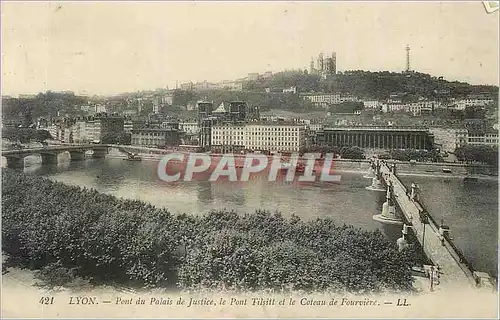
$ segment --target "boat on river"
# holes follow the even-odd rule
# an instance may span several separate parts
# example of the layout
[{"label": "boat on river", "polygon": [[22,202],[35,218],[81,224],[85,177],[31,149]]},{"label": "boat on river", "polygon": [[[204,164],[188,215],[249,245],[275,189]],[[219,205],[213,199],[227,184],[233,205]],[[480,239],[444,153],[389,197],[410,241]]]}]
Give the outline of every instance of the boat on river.
[{"label": "boat on river", "polygon": [[142,159],[142,157],[136,154],[132,153],[130,154],[129,154],[125,160],[132,161],[141,161]]},{"label": "boat on river", "polygon": [[477,182],[478,180],[478,178],[476,177],[470,176],[466,176],[465,178],[464,176],[463,182]]}]

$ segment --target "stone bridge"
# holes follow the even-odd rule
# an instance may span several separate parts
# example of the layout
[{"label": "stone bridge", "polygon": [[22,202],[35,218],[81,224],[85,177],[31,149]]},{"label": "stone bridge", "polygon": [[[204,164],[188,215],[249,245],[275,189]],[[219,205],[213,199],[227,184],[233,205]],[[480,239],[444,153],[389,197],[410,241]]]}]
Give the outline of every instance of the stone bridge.
[{"label": "stone bridge", "polygon": [[59,154],[65,152],[69,152],[72,161],[81,161],[85,159],[87,151],[91,150],[93,151],[92,158],[104,158],[109,151],[110,146],[105,144],[86,144],[84,145],[69,145],[47,146],[39,148],[33,148],[9,150],[2,150],[2,156],[6,158],[7,162],[7,167],[14,168],[24,166],[24,157],[32,155],[40,155],[42,159],[42,164],[48,164],[57,163]]},{"label": "stone bridge", "polygon": [[[393,196],[400,208],[408,227],[412,229],[424,252],[433,264],[440,267],[440,272],[443,276],[440,279],[440,287],[450,289],[451,286],[456,286],[461,289],[469,287],[473,287],[484,286],[489,289],[489,284],[493,285],[494,280],[488,274],[474,270],[470,264],[448,236],[445,227],[436,222],[430,213],[421,207],[417,199],[414,195],[414,186],[410,192],[398,177],[395,163],[390,167],[387,163],[381,162],[379,168],[379,172],[381,179],[388,186],[392,186]],[[481,283],[480,275],[487,283]]]}]

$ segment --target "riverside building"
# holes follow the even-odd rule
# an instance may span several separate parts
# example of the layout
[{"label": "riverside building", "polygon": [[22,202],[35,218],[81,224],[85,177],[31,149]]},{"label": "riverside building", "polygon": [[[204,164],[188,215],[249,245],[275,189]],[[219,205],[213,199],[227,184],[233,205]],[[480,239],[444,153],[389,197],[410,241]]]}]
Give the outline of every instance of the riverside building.
[{"label": "riverside building", "polygon": [[150,128],[136,129],[132,130],[131,141],[132,145],[145,147],[158,148],[163,148],[169,146],[178,146],[180,143],[180,134],[178,129],[171,127],[166,127],[164,128]]},{"label": "riverside building", "polygon": [[245,124],[232,124],[228,123],[212,126],[211,147],[212,152],[229,153],[244,151],[260,151],[266,153],[285,153],[298,152],[306,146],[307,137],[306,126],[302,124],[275,122],[254,122]]},{"label": "riverside building", "polygon": [[428,131],[430,129],[409,127],[337,127],[335,128],[324,128],[322,131],[318,132],[317,139],[319,145],[335,147],[352,146],[356,146],[365,149],[408,149],[431,150],[434,148],[434,135]]}]

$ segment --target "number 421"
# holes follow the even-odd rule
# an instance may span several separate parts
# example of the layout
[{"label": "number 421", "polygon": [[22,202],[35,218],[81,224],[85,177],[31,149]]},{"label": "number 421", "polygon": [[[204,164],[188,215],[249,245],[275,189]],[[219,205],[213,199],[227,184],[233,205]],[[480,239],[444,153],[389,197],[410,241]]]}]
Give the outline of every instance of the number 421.
[{"label": "number 421", "polygon": [[54,297],[42,297],[39,302],[41,304],[49,305],[54,303]]}]

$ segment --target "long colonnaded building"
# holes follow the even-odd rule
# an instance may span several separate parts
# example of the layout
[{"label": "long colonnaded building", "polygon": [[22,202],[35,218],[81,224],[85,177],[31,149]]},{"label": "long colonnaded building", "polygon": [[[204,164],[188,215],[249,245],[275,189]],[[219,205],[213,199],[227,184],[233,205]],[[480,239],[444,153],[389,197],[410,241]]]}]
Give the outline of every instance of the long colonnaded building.
[{"label": "long colonnaded building", "polygon": [[434,150],[434,136],[427,128],[405,127],[371,127],[345,127],[325,128],[318,133],[317,140],[318,145],[334,147],[355,146],[365,149],[409,149],[430,150]]}]

